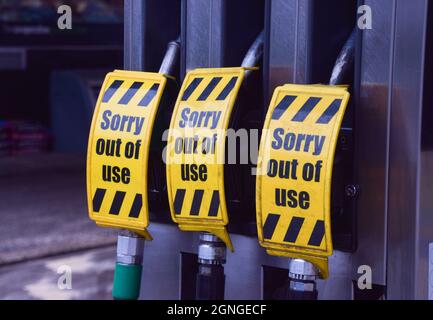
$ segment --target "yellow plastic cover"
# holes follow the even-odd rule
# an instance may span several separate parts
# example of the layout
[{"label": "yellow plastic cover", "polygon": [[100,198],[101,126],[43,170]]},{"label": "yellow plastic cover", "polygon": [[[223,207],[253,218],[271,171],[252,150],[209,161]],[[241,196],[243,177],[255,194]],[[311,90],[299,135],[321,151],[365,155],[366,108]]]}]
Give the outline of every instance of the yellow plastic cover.
[{"label": "yellow plastic cover", "polygon": [[331,203],[331,185],[333,164],[338,135],[349,98],[348,88],[320,85],[295,85],[291,84],[276,88],[267,115],[261,141],[256,182],[256,201],[258,236],[261,245],[272,255],[300,258],[311,262],[319,268],[323,278],[328,278],[328,258],[333,252],[330,211]]},{"label": "yellow plastic cover", "polygon": [[87,158],[87,192],[89,215],[91,219],[101,226],[128,229],[142,235],[150,241],[151,237],[146,229],[149,223],[149,216],[147,188],[148,168],[148,158],[152,132],[158,108],[166,83],[166,79],[162,74],[141,72],[121,71],[114,71],[107,75],[103,84],[94,113],[89,139]]},{"label": "yellow plastic cover", "polygon": [[245,68],[221,68],[219,69],[197,69],[188,73],[183,83],[174,111],[171,121],[167,150],[167,182],[169,201],[172,218],[179,226],[180,230],[210,232],[219,237],[233,251],[232,243],[225,227],[229,221],[226,204],[224,185],[224,165],[226,132],[235,101],[245,73]]}]

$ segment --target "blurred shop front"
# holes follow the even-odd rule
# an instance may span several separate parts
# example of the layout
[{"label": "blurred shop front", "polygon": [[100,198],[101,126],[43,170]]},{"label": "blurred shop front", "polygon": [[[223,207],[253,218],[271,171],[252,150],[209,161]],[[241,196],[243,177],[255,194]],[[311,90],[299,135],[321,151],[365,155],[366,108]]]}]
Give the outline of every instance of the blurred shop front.
[{"label": "blurred shop front", "polygon": [[[85,0],[65,1],[43,0],[1,0],[0,6],[0,156],[31,154],[52,151],[62,153],[85,153],[87,142],[87,134],[94,105],[99,88],[107,71],[121,67],[123,63],[123,1],[115,0]],[[62,4],[70,5],[73,13],[71,30],[59,30],[57,21],[61,15],[57,8]]]}]

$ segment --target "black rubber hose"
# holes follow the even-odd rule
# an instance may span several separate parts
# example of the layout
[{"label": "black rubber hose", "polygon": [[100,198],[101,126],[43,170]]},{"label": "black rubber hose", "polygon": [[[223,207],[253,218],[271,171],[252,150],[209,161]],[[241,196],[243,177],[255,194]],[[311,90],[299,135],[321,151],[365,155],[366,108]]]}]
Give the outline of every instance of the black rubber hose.
[{"label": "black rubber hose", "polygon": [[201,264],[197,275],[196,300],[224,300],[225,280],[224,267],[221,265],[203,265]]},{"label": "black rubber hose", "polygon": [[353,70],[354,66],[355,50],[356,32],[356,28],[355,28],[344,45],[337,59],[333,69],[329,84],[332,85],[336,85],[343,84],[346,76]]}]

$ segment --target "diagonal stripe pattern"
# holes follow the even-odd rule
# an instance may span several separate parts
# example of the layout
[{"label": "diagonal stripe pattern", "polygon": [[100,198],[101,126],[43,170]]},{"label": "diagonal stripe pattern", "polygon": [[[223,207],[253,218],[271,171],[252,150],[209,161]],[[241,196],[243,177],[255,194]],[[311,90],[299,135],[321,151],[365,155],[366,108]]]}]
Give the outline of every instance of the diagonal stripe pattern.
[{"label": "diagonal stripe pattern", "polygon": [[[283,241],[287,243],[297,244],[299,235],[301,232],[306,218],[293,216],[291,220],[289,225],[287,228],[285,236]],[[269,213],[263,225],[263,235],[265,240],[272,241],[276,229],[280,221],[281,215],[274,213]],[[323,220],[317,220],[309,238],[308,246],[320,247],[325,235],[325,226]]]},{"label": "diagonal stripe pattern", "polygon": [[[92,203],[92,208],[93,212],[103,214],[115,215],[119,215],[125,205],[125,198],[127,197],[127,193],[123,191],[114,191],[114,196],[109,194],[106,189],[101,188],[97,188],[93,196]],[[139,218],[143,208],[143,198],[142,194],[138,194],[131,195],[131,200],[134,196],[134,199],[130,208],[128,208],[128,218]],[[110,208],[108,212],[101,212],[102,205],[104,202],[108,202]]]},{"label": "diagonal stripe pattern", "polygon": [[[197,101],[207,101],[213,92],[217,93],[216,101],[224,101],[230,95],[234,88],[239,78],[235,76],[231,77],[224,87],[220,92],[216,91],[219,84],[224,82],[224,77],[214,77],[207,83],[206,87],[202,90],[198,96]],[[182,96],[182,101],[188,101],[191,97],[198,89],[199,85],[203,82],[204,78],[198,77],[192,80],[185,90]]]},{"label": "diagonal stripe pattern", "polygon": [[[293,122],[304,122],[308,117],[317,105],[322,101],[322,97],[310,97],[299,110],[291,120]],[[316,122],[316,124],[329,124],[338,112],[341,106],[342,100],[340,99],[335,99],[326,109]],[[272,114],[272,120],[280,120],[293,103],[295,102],[298,96],[286,95],[275,108]]]},{"label": "diagonal stripe pattern", "polygon": [[[134,97],[142,95],[140,102],[139,101],[138,106],[142,107],[146,107],[150,105],[154,99],[158,92],[160,85],[159,83],[153,83],[150,88],[146,90],[143,88],[145,83],[140,81],[134,81],[129,87],[117,103],[121,105],[128,105]],[[127,86],[123,80],[114,80],[110,86],[106,90],[103,95],[102,102],[105,103],[109,103],[113,102],[113,97],[122,86]]]},{"label": "diagonal stripe pattern", "polygon": [[[189,210],[186,212],[188,216],[195,217],[199,216],[202,210],[207,210],[206,212],[208,217],[217,217],[219,212],[220,206],[220,200],[219,191],[217,190],[209,191],[212,192],[210,204],[204,204],[203,199],[207,191],[200,189],[192,190],[193,192],[192,202],[190,204],[186,204],[185,201],[187,190],[185,189],[177,189],[175,193],[173,205],[175,215],[181,215],[185,210]],[[209,206],[208,208],[204,208],[204,206]]]}]

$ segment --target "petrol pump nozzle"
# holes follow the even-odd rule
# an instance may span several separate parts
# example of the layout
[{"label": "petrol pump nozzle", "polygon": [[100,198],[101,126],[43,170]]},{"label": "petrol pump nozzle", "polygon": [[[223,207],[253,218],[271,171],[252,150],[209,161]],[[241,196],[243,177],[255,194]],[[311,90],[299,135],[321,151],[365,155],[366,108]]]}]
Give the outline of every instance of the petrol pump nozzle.
[{"label": "petrol pump nozzle", "polygon": [[[226,243],[231,248],[231,244],[228,235],[224,243],[224,237],[218,237],[216,233],[200,232],[200,240],[198,250],[198,262],[199,264],[197,277],[196,296],[196,300],[207,300],[224,299],[225,278],[223,265],[226,263],[226,252],[227,248]],[[263,31],[257,37],[251,46],[243,59],[242,66],[245,70],[245,78],[251,73],[252,69],[256,67],[263,53]],[[220,101],[226,100],[227,96],[234,87],[240,76],[232,77],[226,85],[220,93],[220,97],[215,97]],[[222,77],[211,79],[210,85],[215,82],[213,87],[217,86]],[[196,78],[195,81],[202,81],[204,78]],[[190,85],[194,86],[194,80]],[[224,235],[227,233],[224,227]],[[205,231],[200,229],[195,231]],[[204,97],[202,100],[206,100]],[[211,204],[210,206],[216,206]]]},{"label": "petrol pump nozzle", "polygon": [[[114,299],[125,300],[135,300],[139,298],[140,291],[142,268],[143,254],[145,239],[143,236],[131,231],[125,230],[121,230],[118,235],[116,264],[113,283],[113,289],[112,294]],[[159,73],[167,77],[173,77],[175,69],[179,59],[180,43],[178,39],[169,43],[159,71]]]},{"label": "petrol pump nozzle", "polygon": [[[310,262],[300,259],[293,259],[290,261],[289,274],[290,284],[288,294],[288,299],[293,300],[317,300],[318,294],[315,281],[319,278],[319,270]],[[354,63],[355,49],[356,27],[352,32],[342,48],[335,62],[329,83],[331,85],[341,85],[347,75],[353,67]]]}]

